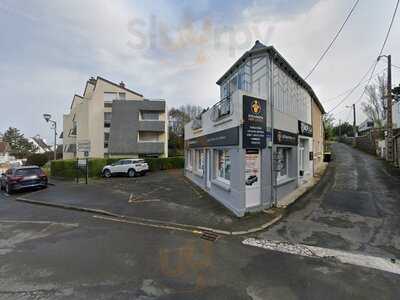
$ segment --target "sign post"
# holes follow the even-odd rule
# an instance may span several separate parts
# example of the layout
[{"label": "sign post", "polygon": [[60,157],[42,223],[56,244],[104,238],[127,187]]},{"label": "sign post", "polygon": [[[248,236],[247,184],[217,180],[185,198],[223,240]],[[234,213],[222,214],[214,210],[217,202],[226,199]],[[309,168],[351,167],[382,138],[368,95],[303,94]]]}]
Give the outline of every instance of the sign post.
[{"label": "sign post", "polygon": [[[85,170],[85,183],[88,184],[88,176],[89,168],[88,170],[89,160],[90,145],[91,146],[90,140],[82,140],[78,142],[77,151],[79,152],[83,152],[85,158],[83,159],[78,159],[78,172],[80,168],[81,168]],[[79,182],[79,178],[77,175],[77,182]]]}]

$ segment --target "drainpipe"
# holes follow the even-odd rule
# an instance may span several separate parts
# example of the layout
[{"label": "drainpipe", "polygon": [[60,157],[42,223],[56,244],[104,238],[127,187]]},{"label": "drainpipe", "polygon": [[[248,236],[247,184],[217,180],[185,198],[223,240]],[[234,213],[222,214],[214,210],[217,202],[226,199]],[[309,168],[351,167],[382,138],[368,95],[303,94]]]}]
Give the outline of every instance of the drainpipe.
[{"label": "drainpipe", "polygon": [[273,65],[275,56],[274,52],[271,57],[271,54],[269,55],[270,59],[270,86],[269,93],[270,91],[270,95],[271,123],[271,143],[272,141],[271,150],[271,196],[272,206],[276,207],[277,206],[276,187],[277,184],[276,179],[276,173],[274,167],[274,154],[275,150],[274,141],[274,97],[273,88],[274,90],[273,79],[274,67]]}]

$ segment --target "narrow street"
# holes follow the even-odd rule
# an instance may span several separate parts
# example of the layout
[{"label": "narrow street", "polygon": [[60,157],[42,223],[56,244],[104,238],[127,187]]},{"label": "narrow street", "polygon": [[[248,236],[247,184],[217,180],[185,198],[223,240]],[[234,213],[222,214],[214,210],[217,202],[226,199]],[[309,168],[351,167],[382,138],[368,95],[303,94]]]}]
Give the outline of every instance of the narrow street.
[{"label": "narrow street", "polygon": [[365,254],[386,257],[400,257],[400,174],[391,174],[384,162],[344,144],[335,143],[332,150],[334,159],[318,186],[289,209],[289,214],[282,221],[260,236],[266,239],[279,240],[347,251],[358,252]]}]

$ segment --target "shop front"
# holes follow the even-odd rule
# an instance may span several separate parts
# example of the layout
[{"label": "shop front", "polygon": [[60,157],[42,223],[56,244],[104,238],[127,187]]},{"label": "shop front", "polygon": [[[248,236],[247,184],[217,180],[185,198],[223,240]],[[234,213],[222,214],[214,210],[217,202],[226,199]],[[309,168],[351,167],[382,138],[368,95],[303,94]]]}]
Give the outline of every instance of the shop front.
[{"label": "shop front", "polygon": [[[237,215],[242,217],[246,211],[254,211],[265,206],[265,186],[269,184],[261,169],[270,167],[270,156],[265,154],[266,142],[266,103],[264,99],[256,98],[245,95],[241,95],[237,102],[241,106],[239,112],[235,119],[224,118],[226,126],[232,125],[236,126],[216,131],[210,131],[206,134],[187,139],[185,143],[185,155],[186,161],[185,174],[189,179],[202,188]],[[216,128],[205,122],[213,122],[209,115],[212,115],[212,109],[203,113],[202,118],[203,122],[202,126],[203,132],[208,128]],[[218,125],[223,121],[217,121]]]},{"label": "shop front", "polygon": [[299,120],[298,123],[299,138],[298,151],[298,184],[301,185],[307,182],[313,175],[313,165],[314,161],[313,146],[313,132],[312,125]]}]

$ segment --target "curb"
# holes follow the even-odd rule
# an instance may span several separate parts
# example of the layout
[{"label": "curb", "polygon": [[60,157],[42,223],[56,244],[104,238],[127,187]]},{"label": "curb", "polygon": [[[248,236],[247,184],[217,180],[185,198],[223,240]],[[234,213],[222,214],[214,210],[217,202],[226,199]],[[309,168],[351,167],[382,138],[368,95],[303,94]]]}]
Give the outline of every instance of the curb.
[{"label": "curb", "polygon": [[207,227],[185,224],[171,222],[137,217],[133,217],[112,213],[106,210],[89,208],[70,205],[60,204],[42,201],[33,200],[21,197],[14,199],[17,201],[32,204],[78,211],[90,213],[109,217],[113,218],[107,218],[96,216],[94,216],[95,218],[118,222],[129,223],[146,226],[156,227],[173,230],[189,231],[197,233],[202,233],[205,231],[212,232],[218,234],[230,236],[237,236],[252,233],[263,230],[281,220],[284,215],[280,214],[273,219],[257,227],[251,228],[247,230],[239,231],[228,231]]},{"label": "curb", "polygon": [[114,214],[104,210],[88,208],[69,205],[52,203],[48,202],[33,200],[20,197],[15,199],[16,201],[28,203],[38,205],[47,206],[65,209],[79,211],[93,213],[115,217],[120,217],[120,215]]}]

